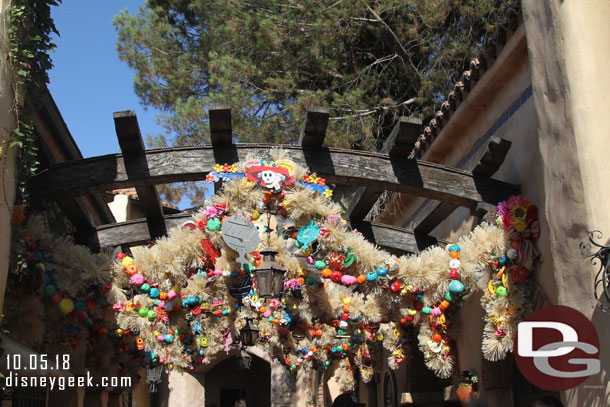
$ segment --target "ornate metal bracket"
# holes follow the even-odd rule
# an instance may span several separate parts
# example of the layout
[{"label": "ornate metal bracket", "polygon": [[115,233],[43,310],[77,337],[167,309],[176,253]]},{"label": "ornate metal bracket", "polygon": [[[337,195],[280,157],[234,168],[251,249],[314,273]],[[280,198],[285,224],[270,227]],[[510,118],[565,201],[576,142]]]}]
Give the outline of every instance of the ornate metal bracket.
[{"label": "ornate metal bracket", "polygon": [[[605,297],[607,303],[610,304],[610,246],[605,246],[597,242],[602,239],[602,234],[600,230],[596,230],[588,232],[589,242],[580,242],[580,250],[582,255],[590,258],[593,265],[595,265],[599,262],[599,270],[595,276],[594,289],[594,295],[602,311],[610,314],[610,307],[602,303],[601,299],[602,295]],[[594,254],[590,252],[596,248],[600,248]],[[602,293],[600,295],[600,284]]]}]

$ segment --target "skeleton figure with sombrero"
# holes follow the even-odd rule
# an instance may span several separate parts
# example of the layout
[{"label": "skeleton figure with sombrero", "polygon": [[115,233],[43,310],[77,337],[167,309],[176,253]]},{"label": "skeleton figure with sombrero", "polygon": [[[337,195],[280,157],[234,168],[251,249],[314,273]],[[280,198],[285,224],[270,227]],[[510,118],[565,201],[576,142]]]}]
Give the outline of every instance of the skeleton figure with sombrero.
[{"label": "skeleton figure with sombrero", "polygon": [[275,194],[281,193],[286,187],[294,182],[294,178],[293,174],[295,166],[294,162],[287,160],[276,161],[260,160],[251,160],[245,163],[246,169],[246,176],[250,181],[254,182],[262,188]]}]

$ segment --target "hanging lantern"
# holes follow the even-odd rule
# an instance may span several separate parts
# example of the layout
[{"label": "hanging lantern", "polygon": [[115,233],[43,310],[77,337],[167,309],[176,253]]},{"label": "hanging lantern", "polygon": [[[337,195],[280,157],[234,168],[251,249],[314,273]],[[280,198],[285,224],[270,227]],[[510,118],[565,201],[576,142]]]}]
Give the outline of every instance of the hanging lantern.
[{"label": "hanging lantern", "polygon": [[252,356],[248,354],[245,350],[240,351],[240,355],[237,359],[237,361],[238,369],[242,370],[246,370],[250,368],[252,360]]},{"label": "hanging lantern", "polygon": [[259,336],[259,330],[253,322],[253,318],[246,318],[246,323],[240,330],[240,338],[243,346],[246,347],[251,346],[255,346],[258,340]]},{"label": "hanging lantern", "polygon": [[262,298],[277,298],[281,297],[283,289],[283,284],[284,276],[286,271],[275,260],[275,256],[278,252],[269,247],[260,252],[264,257],[264,261],[260,266],[255,269],[255,278],[257,293],[258,296]]},{"label": "hanging lantern", "polygon": [[149,393],[157,393],[158,385],[161,381],[161,376],[163,367],[160,365],[149,365],[146,370],[146,380],[150,385]]}]

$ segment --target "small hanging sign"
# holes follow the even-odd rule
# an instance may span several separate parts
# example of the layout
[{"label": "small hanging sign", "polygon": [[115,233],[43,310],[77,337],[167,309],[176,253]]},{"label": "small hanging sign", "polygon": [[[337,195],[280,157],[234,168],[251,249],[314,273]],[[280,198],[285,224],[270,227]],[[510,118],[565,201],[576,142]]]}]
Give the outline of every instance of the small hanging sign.
[{"label": "small hanging sign", "polygon": [[258,246],[260,237],[257,229],[255,225],[241,214],[237,214],[228,218],[223,222],[221,231],[223,239],[229,247],[238,252],[239,256],[236,260],[239,264],[243,264],[248,263],[245,255],[255,250]]}]

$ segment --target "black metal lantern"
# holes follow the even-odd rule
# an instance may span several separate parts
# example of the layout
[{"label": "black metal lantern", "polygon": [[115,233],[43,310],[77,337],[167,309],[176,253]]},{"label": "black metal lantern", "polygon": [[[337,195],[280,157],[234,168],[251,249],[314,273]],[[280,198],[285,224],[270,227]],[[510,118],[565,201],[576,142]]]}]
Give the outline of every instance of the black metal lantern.
[{"label": "black metal lantern", "polygon": [[283,290],[283,282],[286,271],[283,267],[275,261],[276,251],[270,247],[268,247],[260,252],[263,256],[264,261],[260,266],[255,269],[255,278],[257,291],[257,295],[262,298],[277,298],[281,297]]},{"label": "black metal lantern", "polygon": [[246,318],[246,323],[240,330],[240,338],[243,346],[246,347],[251,346],[255,346],[258,340],[259,336],[259,330],[253,322],[253,318]]},{"label": "black metal lantern", "polygon": [[241,349],[240,355],[237,359],[238,369],[242,370],[246,370],[250,368],[252,360],[252,356],[248,354],[245,350]]}]

